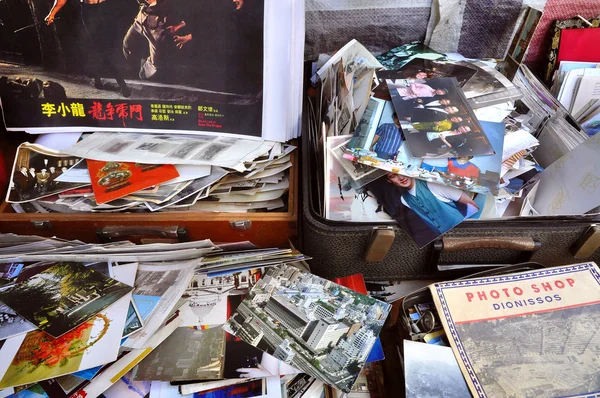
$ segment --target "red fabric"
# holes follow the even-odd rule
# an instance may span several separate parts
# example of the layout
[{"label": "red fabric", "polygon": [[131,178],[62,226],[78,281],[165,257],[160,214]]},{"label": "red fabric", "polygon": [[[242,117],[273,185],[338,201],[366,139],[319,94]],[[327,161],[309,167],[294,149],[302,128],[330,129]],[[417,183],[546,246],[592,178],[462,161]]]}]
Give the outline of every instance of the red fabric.
[{"label": "red fabric", "polygon": [[448,163],[448,172],[455,175],[462,177],[474,179],[478,178],[480,173],[480,169],[476,165],[472,164],[468,164],[467,166],[461,167],[457,167],[457,165],[460,166],[459,164],[455,165],[451,158]]},{"label": "red fabric", "polygon": [[550,43],[551,31],[552,22],[556,20],[565,20],[570,19],[579,15],[587,19],[592,19],[600,15],[600,1],[596,0],[548,0],[544,8],[542,17],[532,37],[525,62],[531,69],[537,73],[543,72],[543,69],[546,65],[546,58]]},{"label": "red fabric", "polygon": [[594,62],[600,62],[600,52],[591,50],[600,48],[600,28],[588,28],[586,29],[566,29],[561,32],[561,37],[557,59],[557,65],[559,65],[562,60],[571,61]]},{"label": "red fabric", "polygon": [[366,285],[362,274],[356,274],[349,276],[340,278],[336,278],[332,280],[333,282],[362,294],[367,295],[367,290]]}]

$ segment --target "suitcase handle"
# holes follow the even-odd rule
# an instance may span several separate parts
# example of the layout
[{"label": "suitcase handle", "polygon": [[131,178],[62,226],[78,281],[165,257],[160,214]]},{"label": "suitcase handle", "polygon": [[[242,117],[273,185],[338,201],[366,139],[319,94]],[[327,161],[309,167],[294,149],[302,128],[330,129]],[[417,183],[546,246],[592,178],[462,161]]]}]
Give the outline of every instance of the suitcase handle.
[{"label": "suitcase handle", "polygon": [[516,262],[522,263],[530,261],[535,251],[541,248],[541,243],[530,237],[444,237],[434,242],[434,253],[430,271],[432,274],[445,273],[454,273],[456,277],[464,275],[465,272],[472,273],[476,270],[495,268],[508,265],[510,264],[498,264],[491,261],[486,264],[472,264],[440,263],[442,253],[452,253],[469,250],[478,249],[500,249],[516,251],[520,252]]},{"label": "suitcase handle", "polygon": [[532,252],[538,249],[541,245],[532,238],[530,237],[481,237],[477,238],[463,237],[445,237],[435,242],[435,249],[444,252],[456,252],[466,250],[474,249],[493,248]]},{"label": "suitcase handle", "polygon": [[142,243],[154,243],[150,241],[166,241],[177,242],[186,241],[187,229],[176,226],[108,226],[96,231],[97,237],[100,243],[105,243],[123,240],[139,241]]}]

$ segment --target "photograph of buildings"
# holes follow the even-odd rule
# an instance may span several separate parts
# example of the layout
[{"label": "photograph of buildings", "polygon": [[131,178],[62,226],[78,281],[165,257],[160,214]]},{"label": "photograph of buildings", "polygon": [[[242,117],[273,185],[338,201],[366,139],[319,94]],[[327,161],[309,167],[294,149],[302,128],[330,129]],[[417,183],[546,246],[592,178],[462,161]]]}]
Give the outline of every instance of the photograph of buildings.
[{"label": "photograph of buildings", "polygon": [[594,396],[593,391],[600,391],[600,377],[598,372],[600,362],[600,304],[592,304],[552,311],[479,322],[468,322],[455,325],[457,336],[464,348],[465,357],[471,364],[483,392],[487,397],[506,396],[549,396],[553,397],[580,396]]},{"label": "photograph of buildings", "polygon": [[301,371],[316,377],[345,392],[349,392],[363,367],[390,310],[390,305],[358,293],[332,282],[301,271],[291,266],[271,267],[236,310],[223,329]]}]

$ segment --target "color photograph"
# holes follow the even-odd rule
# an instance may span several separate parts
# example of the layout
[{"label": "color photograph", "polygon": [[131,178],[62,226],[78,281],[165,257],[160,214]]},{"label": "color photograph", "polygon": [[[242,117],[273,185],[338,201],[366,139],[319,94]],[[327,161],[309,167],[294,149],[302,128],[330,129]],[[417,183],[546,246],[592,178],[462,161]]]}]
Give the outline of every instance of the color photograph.
[{"label": "color photograph", "polygon": [[86,268],[82,263],[59,263],[4,291],[0,292],[0,300],[26,319],[43,331],[54,337],[59,337],[97,314],[131,291],[131,287]]},{"label": "color photograph", "polygon": [[76,1],[35,1],[5,0],[0,13],[0,91],[6,124],[14,128],[83,126],[184,130],[208,130],[260,136],[262,123],[264,0],[184,0],[168,4],[132,0]]},{"label": "color photograph", "polygon": [[[369,170],[377,170],[395,173],[422,180],[473,192],[486,194],[498,192],[502,159],[502,153],[505,127],[503,123],[481,122],[481,125],[491,144],[495,154],[480,156],[465,156],[453,158],[417,158],[410,153],[409,143],[405,141],[405,134],[400,127],[402,123],[399,121],[391,101],[383,101],[384,105],[383,109],[372,129],[367,134],[357,130],[349,143],[345,145],[344,159],[351,165],[363,165]],[[330,140],[339,137],[329,137]]]},{"label": "color photograph", "polygon": [[409,80],[387,80],[388,87],[400,125],[412,155],[419,158],[427,157],[444,158],[463,156],[492,155],[494,151],[484,131],[467,102],[455,78],[446,77],[430,79],[423,83]]},{"label": "color photograph", "polygon": [[480,210],[478,206],[468,193],[454,187],[441,185],[389,172],[386,177],[376,180],[367,186],[370,192],[376,197],[378,202],[416,242],[417,246],[423,247],[451,229]]},{"label": "color photograph", "polygon": [[355,292],[325,279],[303,272],[292,266],[284,265],[270,268],[240,305],[224,327],[226,331],[301,371],[318,378],[345,392],[349,392],[363,367],[390,310],[390,305]]}]

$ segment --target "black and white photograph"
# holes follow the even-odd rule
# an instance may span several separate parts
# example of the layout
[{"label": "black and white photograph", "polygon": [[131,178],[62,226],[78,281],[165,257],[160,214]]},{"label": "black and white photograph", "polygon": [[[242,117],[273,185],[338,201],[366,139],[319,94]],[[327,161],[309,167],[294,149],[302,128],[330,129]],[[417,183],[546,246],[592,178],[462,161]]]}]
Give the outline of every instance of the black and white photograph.
[{"label": "black and white photograph", "polygon": [[36,148],[27,144],[23,144],[17,149],[10,188],[8,191],[6,201],[12,203],[20,203],[32,201],[73,189],[81,187],[90,184],[63,182],[56,181],[57,178],[82,159],[79,158],[67,156],[57,156],[44,153],[36,150]]},{"label": "black and white photograph", "polygon": [[35,330],[37,327],[33,324],[22,317],[5,304],[0,301],[0,340],[4,340],[9,338],[15,336]]},{"label": "black and white photograph", "polygon": [[436,397],[455,398],[465,398],[472,397],[451,348],[433,344],[403,340],[404,362],[406,393],[406,398],[432,398]]},{"label": "black and white photograph", "polygon": [[204,330],[184,327],[180,327],[136,366],[133,379],[139,381],[194,381],[208,379],[219,379],[223,377],[223,373],[225,357],[225,332],[219,327],[215,327]]},{"label": "black and white photograph", "polygon": [[495,153],[481,125],[468,104],[455,78],[446,77],[430,79],[423,83],[404,79],[387,80],[388,87],[401,128],[412,156],[420,158],[446,158],[466,156],[491,155]]},{"label": "black and white photograph", "polygon": [[292,266],[285,265],[269,268],[266,274],[261,278],[224,327],[226,331],[301,371],[318,378],[344,392],[349,392],[366,362],[391,307],[387,304],[356,292],[325,279],[304,272]]}]

